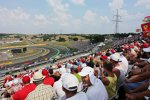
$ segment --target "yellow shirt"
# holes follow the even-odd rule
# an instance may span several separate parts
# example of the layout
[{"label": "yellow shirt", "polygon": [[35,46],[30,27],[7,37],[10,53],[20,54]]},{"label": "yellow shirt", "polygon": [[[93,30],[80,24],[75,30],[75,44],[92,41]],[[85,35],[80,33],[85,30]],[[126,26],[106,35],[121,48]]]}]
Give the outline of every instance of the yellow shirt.
[{"label": "yellow shirt", "polygon": [[117,78],[115,74],[114,73],[114,77],[107,77],[107,78],[109,81],[110,82],[109,85],[105,86],[109,96],[109,98],[115,95],[116,94],[116,90]]}]

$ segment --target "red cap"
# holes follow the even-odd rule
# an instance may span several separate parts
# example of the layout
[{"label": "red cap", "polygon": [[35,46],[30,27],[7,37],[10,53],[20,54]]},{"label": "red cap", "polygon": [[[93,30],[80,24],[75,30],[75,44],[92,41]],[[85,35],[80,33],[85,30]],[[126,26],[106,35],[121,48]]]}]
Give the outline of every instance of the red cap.
[{"label": "red cap", "polygon": [[104,60],[107,60],[109,58],[105,55],[100,57]]},{"label": "red cap", "polygon": [[45,68],[44,70],[43,68],[42,73],[44,76],[48,76],[48,72]]},{"label": "red cap", "polygon": [[146,43],[145,43],[141,46],[144,48],[148,48],[148,44]]},{"label": "red cap", "polygon": [[25,76],[22,78],[22,82],[25,83],[30,83],[30,77],[29,76]]},{"label": "red cap", "polygon": [[135,47],[132,45],[128,46],[133,49]]},{"label": "red cap", "polygon": [[8,75],[9,76],[6,76],[5,80],[11,81],[12,80],[13,80],[12,76]]},{"label": "red cap", "polygon": [[102,54],[102,52],[98,52],[95,54],[100,55]]},{"label": "red cap", "polygon": [[17,74],[17,78],[21,78],[22,76],[21,72],[18,76]]},{"label": "red cap", "polygon": [[83,64],[85,61],[82,57],[80,60]]},{"label": "red cap", "polygon": [[113,49],[110,49],[111,54],[112,53],[113,53],[117,52]]}]

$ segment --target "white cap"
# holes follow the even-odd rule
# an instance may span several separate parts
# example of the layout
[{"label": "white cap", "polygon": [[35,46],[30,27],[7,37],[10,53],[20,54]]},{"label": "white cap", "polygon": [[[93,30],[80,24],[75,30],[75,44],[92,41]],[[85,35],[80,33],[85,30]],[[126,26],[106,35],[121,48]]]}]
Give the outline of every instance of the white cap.
[{"label": "white cap", "polygon": [[110,59],[114,60],[115,61],[120,62],[121,61],[120,58],[120,54],[119,53],[115,53],[111,55],[110,54]]},{"label": "white cap", "polygon": [[79,72],[80,77],[81,76],[84,76],[89,75],[90,77],[93,73],[94,75],[94,69],[90,67],[85,67],[80,71],[82,72]]},{"label": "white cap", "polygon": [[77,90],[79,82],[78,84],[78,82],[77,78],[72,74],[66,73],[68,74],[63,75],[62,80],[62,86],[69,91],[72,91]]},{"label": "white cap", "polygon": [[146,52],[150,52],[150,47],[146,48],[143,48],[143,51]]}]

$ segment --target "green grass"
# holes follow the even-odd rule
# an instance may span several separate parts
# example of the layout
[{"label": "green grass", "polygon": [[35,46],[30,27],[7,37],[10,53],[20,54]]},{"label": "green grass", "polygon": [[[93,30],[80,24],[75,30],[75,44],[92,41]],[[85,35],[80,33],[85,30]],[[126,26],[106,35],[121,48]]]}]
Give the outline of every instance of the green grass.
[{"label": "green grass", "polygon": [[[53,38],[55,37],[51,37],[52,40],[50,41],[46,40],[48,41],[43,41],[43,39],[42,38],[34,39],[31,41],[34,42],[36,44],[43,43],[48,44],[52,44],[53,43],[55,45],[61,45],[68,46],[70,43],[68,38],[70,37],[74,38],[77,37],[79,41],[80,40],[88,40],[81,36],[73,36],[61,35],[57,35],[55,39]],[[66,41],[64,42],[60,42],[56,41],[57,39],[58,41],[59,37],[65,38]]]}]

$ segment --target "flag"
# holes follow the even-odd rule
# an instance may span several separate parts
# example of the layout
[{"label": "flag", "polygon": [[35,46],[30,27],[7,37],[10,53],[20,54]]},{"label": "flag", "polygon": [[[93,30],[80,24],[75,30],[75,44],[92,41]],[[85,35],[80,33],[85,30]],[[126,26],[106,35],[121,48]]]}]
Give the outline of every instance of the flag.
[{"label": "flag", "polygon": [[150,16],[146,16],[143,21],[144,22],[150,22]]},{"label": "flag", "polygon": [[140,32],[142,30],[140,29],[136,29],[136,32]]},{"label": "flag", "polygon": [[148,23],[141,24],[142,31],[145,32],[150,32],[150,22]]}]

